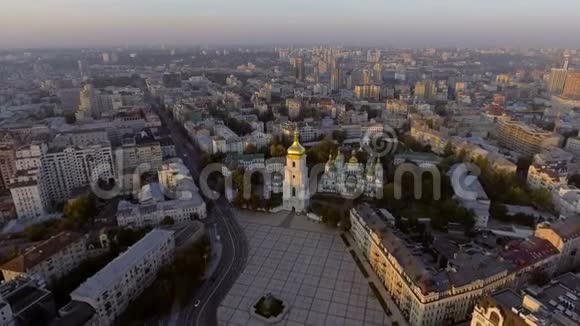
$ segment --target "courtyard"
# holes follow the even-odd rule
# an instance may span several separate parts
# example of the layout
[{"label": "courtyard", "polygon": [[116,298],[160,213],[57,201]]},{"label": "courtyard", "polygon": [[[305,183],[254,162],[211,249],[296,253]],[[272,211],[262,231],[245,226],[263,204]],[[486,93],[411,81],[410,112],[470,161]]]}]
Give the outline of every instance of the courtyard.
[{"label": "courtyard", "polygon": [[286,213],[269,220],[264,214],[258,218],[244,218],[244,214],[240,214],[240,221],[245,231],[249,244],[250,252],[247,266],[217,310],[219,325],[266,325],[262,322],[250,317],[251,306],[264,295],[271,294],[288,304],[289,310],[282,320],[274,325],[330,325],[334,326],[349,325],[388,325],[392,323],[371,290],[367,280],[360,271],[339,235],[335,232],[313,222],[305,221],[305,217]]}]

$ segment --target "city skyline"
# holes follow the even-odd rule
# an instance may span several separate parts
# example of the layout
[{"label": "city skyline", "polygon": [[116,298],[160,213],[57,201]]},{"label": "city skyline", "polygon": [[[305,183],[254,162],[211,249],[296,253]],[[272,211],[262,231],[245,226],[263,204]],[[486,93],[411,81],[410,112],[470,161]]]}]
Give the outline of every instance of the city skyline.
[{"label": "city skyline", "polygon": [[396,0],[385,1],[368,0],[363,4],[352,0],[336,1],[321,0],[315,2],[286,0],[273,2],[258,0],[239,2],[228,0],[211,1],[203,0],[192,3],[180,0],[136,2],[132,0],[118,1],[106,0],[95,3],[88,1],[57,0],[40,5],[31,1],[10,2],[4,5],[0,19],[0,48],[80,47],[158,44],[162,43],[178,45],[213,44],[253,44],[324,43],[403,47],[442,46],[463,46],[579,47],[580,43],[570,31],[580,29],[580,21],[577,14],[580,10],[580,4],[571,0],[541,1],[473,1],[451,0],[440,1],[418,0],[407,2]]}]

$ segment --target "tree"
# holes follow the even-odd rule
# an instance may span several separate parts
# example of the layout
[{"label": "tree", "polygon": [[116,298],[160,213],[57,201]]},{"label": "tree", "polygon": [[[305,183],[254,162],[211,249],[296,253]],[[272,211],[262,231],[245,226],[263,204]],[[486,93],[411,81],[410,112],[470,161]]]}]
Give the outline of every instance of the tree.
[{"label": "tree", "polygon": [[452,156],[454,153],[454,149],[453,144],[449,141],[448,141],[445,146],[444,151],[444,156],[447,157]]},{"label": "tree", "polygon": [[491,203],[490,208],[490,214],[492,218],[497,219],[502,221],[506,221],[508,219],[507,210],[506,206],[500,203],[494,201],[494,202]]},{"label": "tree", "polygon": [[160,224],[165,226],[174,225],[175,223],[174,219],[170,216],[165,216],[161,222]]},{"label": "tree", "polygon": [[323,140],[316,145],[307,150],[307,162],[309,166],[313,166],[320,163],[327,163],[328,159],[331,154],[336,154],[338,146],[334,142],[326,140]]},{"label": "tree", "polygon": [[282,145],[277,143],[277,141],[273,141],[271,145],[270,146],[270,153],[271,157],[281,157],[285,156],[287,152],[286,148]]},{"label": "tree", "polygon": [[35,224],[25,228],[24,233],[26,239],[33,242],[42,240],[47,232],[46,233],[47,229],[44,225],[40,224]]},{"label": "tree", "polygon": [[346,135],[347,137],[346,131],[342,130],[334,130],[332,134],[332,139],[336,141],[340,144],[342,144],[346,139]]},{"label": "tree", "polygon": [[73,224],[81,226],[92,220],[95,216],[96,210],[96,203],[95,199],[91,194],[87,194],[74,199],[69,200],[65,205],[63,212],[64,218],[66,220]]},{"label": "tree", "polygon": [[517,164],[517,173],[523,177],[527,177],[529,167],[532,163],[532,157],[528,156],[523,156],[518,159]]},{"label": "tree", "polygon": [[552,201],[552,197],[550,193],[547,189],[543,188],[538,188],[540,189],[534,189],[530,190],[530,198],[531,202],[541,208],[548,210],[552,209],[553,206]]}]

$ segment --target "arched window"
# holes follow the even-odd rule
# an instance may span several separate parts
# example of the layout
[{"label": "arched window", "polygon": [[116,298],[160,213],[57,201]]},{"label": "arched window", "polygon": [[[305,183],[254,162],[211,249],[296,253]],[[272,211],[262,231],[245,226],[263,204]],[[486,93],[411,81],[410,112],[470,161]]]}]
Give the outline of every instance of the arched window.
[{"label": "arched window", "polygon": [[493,310],[490,314],[490,315],[489,319],[492,324],[498,326],[500,325],[500,317],[498,313],[494,311]]},{"label": "arched window", "polygon": [[295,168],[296,166],[296,162],[292,162],[292,167]]},{"label": "arched window", "polygon": [[296,188],[293,187],[292,190],[292,197],[296,197]]}]

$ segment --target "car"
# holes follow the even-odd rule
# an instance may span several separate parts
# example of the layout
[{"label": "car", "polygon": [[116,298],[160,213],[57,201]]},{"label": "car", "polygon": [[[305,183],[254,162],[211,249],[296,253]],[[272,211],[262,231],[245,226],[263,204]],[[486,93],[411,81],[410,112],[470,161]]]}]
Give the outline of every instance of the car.
[{"label": "car", "polygon": [[194,306],[194,307],[198,307],[200,304],[200,300],[199,299],[195,301]]}]

